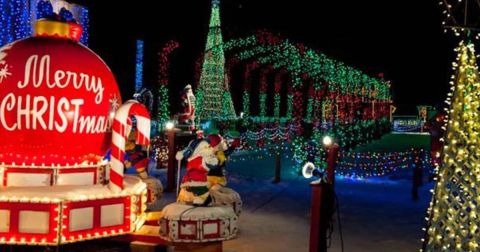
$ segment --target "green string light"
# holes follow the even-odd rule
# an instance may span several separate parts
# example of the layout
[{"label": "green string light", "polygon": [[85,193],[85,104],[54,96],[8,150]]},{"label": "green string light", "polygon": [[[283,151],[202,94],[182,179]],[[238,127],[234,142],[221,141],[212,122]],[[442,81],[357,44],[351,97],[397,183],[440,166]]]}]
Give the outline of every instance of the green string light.
[{"label": "green string light", "polygon": [[200,83],[196,94],[201,93],[202,97],[201,99],[197,99],[198,116],[201,120],[235,118],[236,116],[230,94],[224,94],[230,92],[228,86],[228,79],[225,78],[225,61],[223,40],[221,32],[219,4],[212,4],[212,9],[208,36],[205,51],[204,61],[202,67],[202,73],[200,77]]}]

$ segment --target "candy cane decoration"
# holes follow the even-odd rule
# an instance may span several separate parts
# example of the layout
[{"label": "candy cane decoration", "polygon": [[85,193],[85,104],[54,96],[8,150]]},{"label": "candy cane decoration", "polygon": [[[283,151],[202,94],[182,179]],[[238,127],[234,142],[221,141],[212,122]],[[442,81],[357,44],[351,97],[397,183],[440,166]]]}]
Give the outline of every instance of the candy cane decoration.
[{"label": "candy cane decoration", "polygon": [[130,117],[133,116],[136,118],[136,143],[142,145],[150,145],[150,116],[146,107],[142,104],[135,100],[129,100],[116,111],[113,123],[112,142],[111,149],[112,149],[110,161],[111,162],[109,188],[115,192],[119,192],[123,190],[124,158],[125,160],[125,144],[132,127]]}]

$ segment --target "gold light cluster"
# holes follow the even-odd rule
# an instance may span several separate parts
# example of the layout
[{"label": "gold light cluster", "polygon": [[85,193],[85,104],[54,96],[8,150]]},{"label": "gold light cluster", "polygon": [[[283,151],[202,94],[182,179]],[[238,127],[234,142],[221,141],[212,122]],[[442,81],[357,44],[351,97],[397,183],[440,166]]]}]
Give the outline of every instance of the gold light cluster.
[{"label": "gold light cluster", "polygon": [[437,182],[428,212],[426,234],[426,240],[424,240],[424,251],[479,251],[480,237],[480,225],[478,205],[480,201],[480,195],[478,191],[480,187],[480,143],[478,133],[480,129],[480,86],[478,69],[473,44],[461,42],[457,50],[457,63],[452,64],[457,75],[452,76],[452,90],[446,102],[450,105],[446,119],[446,132],[443,140],[445,144],[441,156],[442,163],[436,168],[437,175]]}]

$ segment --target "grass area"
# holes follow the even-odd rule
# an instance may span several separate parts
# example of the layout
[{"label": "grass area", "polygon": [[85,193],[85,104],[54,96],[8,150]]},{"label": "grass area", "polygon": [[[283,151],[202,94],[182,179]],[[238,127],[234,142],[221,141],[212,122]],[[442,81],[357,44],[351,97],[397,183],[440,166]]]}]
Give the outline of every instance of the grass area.
[{"label": "grass area", "polygon": [[425,135],[403,134],[390,134],[385,135],[381,138],[368,144],[355,148],[354,152],[380,152],[403,151],[413,148],[422,148],[426,150],[430,150],[430,135]]}]

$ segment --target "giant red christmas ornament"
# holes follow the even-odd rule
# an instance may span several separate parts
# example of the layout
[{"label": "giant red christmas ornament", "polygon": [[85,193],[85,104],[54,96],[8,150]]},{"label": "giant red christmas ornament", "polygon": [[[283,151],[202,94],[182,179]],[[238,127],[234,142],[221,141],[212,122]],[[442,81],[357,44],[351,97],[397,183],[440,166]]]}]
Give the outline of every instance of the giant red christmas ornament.
[{"label": "giant red christmas ornament", "polygon": [[74,41],[79,36],[72,36],[74,26],[69,26],[59,23],[57,27],[51,23],[45,23],[45,29],[36,29],[42,32],[33,37],[18,41],[0,48],[0,140],[0,162],[33,165],[62,165],[80,163],[95,156],[104,156],[111,142],[111,125],[114,112],[121,102],[118,88],[114,76],[100,57],[86,47]]},{"label": "giant red christmas ornament", "polygon": [[[142,227],[145,217],[147,185],[135,176],[124,176],[118,172],[109,177],[107,171],[110,164],[102,159],[112,144],[112,134],[116,140],[116,148],[112,148],[112,159],[124,153],[124,140],[131,126],[129,116],[136,116],[138,141],[148,145],[150,125],[148,113],[140,114],[138,103],[131,109],[117,108],[121,102],[118,87],[112,74],[103,61],[91,51],[77,42],[82,28],[78,24],[49,20],[40,20],[36,24],[34,37],[18,41],[0,48],[0,146],[0,244],[56,245],[131,233]],[[120,190],[113,191],[104,185],[108,179]],[[123,170],[122,163],[117,162],[112,169]]]}]

